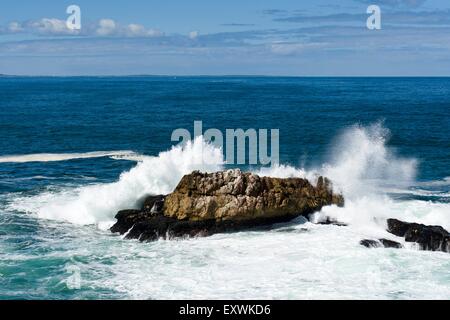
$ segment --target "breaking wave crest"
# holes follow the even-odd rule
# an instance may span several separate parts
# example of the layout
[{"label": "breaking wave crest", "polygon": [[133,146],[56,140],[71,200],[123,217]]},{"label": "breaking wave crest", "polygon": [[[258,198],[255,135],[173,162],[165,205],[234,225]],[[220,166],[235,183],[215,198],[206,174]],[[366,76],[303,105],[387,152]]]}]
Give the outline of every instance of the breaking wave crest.
[{"label": "breaking wave crest", "polygon": [[[319,175],[327,176],[333,183],[333,188],[343,193],[346,200],[345,208],[333,206],[326,207],[320,212],[314,215],[312,219],[321,220],[328,216],[349,224],[370,235],[382,233],[385,235],[385,219],[390,217],[432,224],[439,224],[450,229],[450,205],[445,203],[434,204],[423,201],[400,201],[390,198],[386,189],[405,189],[415,184],[417,160],[399,157],[388,145],[389,131],[379,123],[368,127],[354,126],[347,129],[336,140],[329,160],[320,167],[307,169],[284,165],[254,170],[254,172],[263,176],[282,177],[304,177],[314,183]],[[78,224],[96,224],[101,228],[105,228],[113,222],[114,215],[119,209],[136,207],[145,195],[152,194],[166,194],[172,192],[182,176],[194,170],[209,172],[223,170],[225,162],[221,150],[203,141],[202,137],[198,137],[184,146],[177,146],[154,157],[142,157],[140,162],[131,170],[123,173],[117,182],[87,186],[76,189],[69,189],[56,192],[48,192],[29,198],[16,199],[11,204],[12,209],[36,213],[40,218],[62,220]]]},{"label": "breaking wave crest", "polygon": [[[47,192],[34,197],[17,199],[11,204],[12,209],[35,213],[41,218],[59,220],[79,224],[96,224],[101,228],[106,228],[113,221],[115,213],[121,209],[135,207],[143,197],[149,194],[167,194],[173,190],[183,175],[195,170],[211,172],[221,170],[223,164],[222,151],[204,142],[200,137],[182,147],[177,146],[166,152],[161,152],[157,157],[146,157],[129,171],[122,173],[118,181],[113,183],[86,186],[75,189],[69,189],[55,193]],[[202,155],[209,160],[207,164],[202,160]]]},{"label": "breaking wave crest", "polygon": [[12,155],[0,156],[0,163],[17,163],[40,162],[51,162],[64,161],[78,159],[84,159],[106,157],[110,157],[118,159],[133,160],[139,157],[132,151],[94,151],[96,152],[78,153],[42,153],[36,154],[16,155]]}]

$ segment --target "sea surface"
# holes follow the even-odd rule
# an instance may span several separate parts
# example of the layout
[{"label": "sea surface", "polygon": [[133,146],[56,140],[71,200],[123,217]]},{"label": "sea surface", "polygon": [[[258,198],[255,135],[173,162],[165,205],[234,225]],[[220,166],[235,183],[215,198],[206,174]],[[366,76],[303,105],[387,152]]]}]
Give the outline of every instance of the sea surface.
[{"label": "sea surface", "polygon": [[[450,230],[450,78],[306,78],[262,77],[0,77],[0,299],[373,299],[450,299],[450,257],[448,253],[419,251],[415,246],[386,232],[386,217],[438,225]],[[346,198],[345,208],[327,207],[312,217],[315,222],[329,216],[349,225],[345,227],[315,224],[300,218],[267,231],[258,230],[183,240],[165,240],[149,243],[127,240],[108,231],[118,210],[135,207],[145,195],[171,192],[184,174],[196,169],[209,172],[236,167],[225,163],[222,151],[199,138],[181,147],[171,140],[171,133],[178,128],[186,128],[193,134],[194,121],[202,121],[204,129],[280,129],[280,164],[276,166],[240,165],[240,169],[278,177],[305,177],[314,182],[319,174],[327,175]],[[403,242],[405,249],[367,249],[359,244],[360,239],[381,237]]]}]

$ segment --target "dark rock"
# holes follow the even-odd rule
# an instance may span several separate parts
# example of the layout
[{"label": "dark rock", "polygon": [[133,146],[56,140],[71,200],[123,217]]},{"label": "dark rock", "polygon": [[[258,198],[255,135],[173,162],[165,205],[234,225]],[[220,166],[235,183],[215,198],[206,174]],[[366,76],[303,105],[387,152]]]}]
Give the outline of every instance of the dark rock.
[{"label": "dark rock", "polygon": [[364,239],[360,241],[360,244],[366,247],[371,248],[377,248],[382,246],[381,243],[375,240]]},{"label": "dark rock", "polygon": [[[158,239],[170,239],[188,237],[201,237],[210,236],[214,234],[248,230],[262,231],[261,227],[273,226],[281,220],[273,218],[258,219],[251,221],[235,221],[231,220],[221,221],[217,221],[212,219],[200,221],[179,220],[175,218],[169,217],[162,215],[156,215],[135,223],[124,238],[129,239],[138,239],[141,241],[154,241]],[[284,222],[291,221],[290,217],[286,217]]]},{"label": "dark rock", "polygon": [[379,239],[379,240],[385,248],[403,248],[403,246],[399,243],[398,242],[386,239]]},{"label": "dark rock", "polygon": [[388,228],[387,231],[397,236],[405,238],[405,241],[417,243],[421,250],[450,252],[450,233],[440,226],[428,226],[416,223],[409,223],[394,219],[387,219]]},{"label": "dark rock", "polygon": [[183,237],[208,236],[217,233],[230,232],[260,228],[290,221],[297,217],[304,216],[319,210],[324,206],[334,204],[343,206],[344,200],[342,196],[332,192],[331,183],[327,178],[319,177],[316,187],[307,180],[299,178],[290,178],[286,179],[262,177],[249,173],[242,173],[239,169],[207,174],[196,171],[183,177],[173,193],[166,195],[148,196],[143,203],[141,210],[123,210],[116,215],[117,223],[111,228],[112,232],[126,233],[125,239],[138,239],[142,241],[153,241],[159,238],[167,239]]},{"label": "dark rock", "polygon": [[138,239],[141,241],[154,241],[160,238],[165,238],[170,225],[176,222],[175,219],[169,218],[162,215],[156,216],[151,216],[144,220],[140,221],[133,225],[131,229],[124,238],[129,239]]},{"label": "dark rock", "polygon": [[326,220],[320,221],[315,224],[326,225],[344,226],[347,226],[347,224],[343,223],[329,217],[327,217]]},{"label": "dark rock", "polygon": [[119,211],[115,217],[117,221],[110,230],[114,233],[118,233],[123,234],[129,231],[134,225],[138,223],[146,220],[153,216],[162,214],[163,205],[165,196],[161,195],[156,196],[148,196],[145,200],[141,210],[125,210]]},{"label": "dark rock", "polygon": [[114,233],[118,233],[123,234],[127,232],[133,225],[139,221],[144,221],[145,217],[143,212],[139,210],[120,210],[115,217],[117,221],[112,227],[110,230]]},{"label": "dark rock", "polygon": [[146,198],[142,207],[142,211],[143,211],[152,215],[160,213],[162,213],[164,205],[165,195],[157,195],[155,196],[151,195]]},{"label": "dark rock", "polygon": [[399,243],[391,240],[386,239],[382,239],[374,240],[365,239],[360,241],[360,244],[366,247],[371,248],[378,248],[382,247],[389,248],[400,248],[404,247]]}]

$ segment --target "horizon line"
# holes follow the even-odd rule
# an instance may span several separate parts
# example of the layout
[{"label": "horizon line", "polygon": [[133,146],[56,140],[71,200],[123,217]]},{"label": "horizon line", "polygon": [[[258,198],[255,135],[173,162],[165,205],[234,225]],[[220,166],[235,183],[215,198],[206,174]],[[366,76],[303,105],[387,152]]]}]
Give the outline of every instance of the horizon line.
[{"label": "horizon line", "polygon": [[188,75],[190,74],[181,75],[173,74],[175,75],[167,74],[131,74],[117,75],[113,74],[83,75],[48,75],[44,74],[40,75],[31,75],[9,74],[0,73],[0,77],[14,77],[18,78],[22,77],[27,78],[25,77],[62,78],[101,77],[166,77],[256,77],[268,77],[279,78],[283,77],[288,78],[448,78],[450,75],[275,75],[253,74],[196,74]]}]

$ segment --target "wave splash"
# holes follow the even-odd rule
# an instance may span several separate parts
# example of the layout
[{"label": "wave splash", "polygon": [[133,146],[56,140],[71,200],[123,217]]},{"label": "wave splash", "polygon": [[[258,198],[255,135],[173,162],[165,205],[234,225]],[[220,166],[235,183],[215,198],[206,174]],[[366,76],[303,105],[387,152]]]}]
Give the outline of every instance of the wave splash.
[{"label": "wave splash", "polygon": [[[450,228],[449,204],[444,203],[434,204],[423,201],[396,201],[389,197],[386,190],[393,189],[404,189],[416,184],[415,179],[417,168],[417,160],[399,157],[388,145],[389,131],[379,123],[368,127],[354,126],[347,129],[336,140],[329,160],[319,168],[306,169],[285,165],[254,170],[258,175],[284,178],[289,177],[303,177],[315,182],[318,175],[328,176],[332,181],[334,188],[343,193],[347,203],[343,209],[330,205],[312,217],[318,222],[328,216],[349,224],[364,233],[371,235],[382,233],[385,237],[385,219],[390,217],[432,224],[439,224],[446,228]],[[203,137],[198,137],[193,141],[188,143],[183,147],[177,146],[166,152],[162,152],[156,157],[145,157],[131,170],[122,174],[117,182],[107,184],[87,186],[76,189],[61,191],[57,193],[47,192],[31,198],[16,199],[12,204],[13,209],[35,213],[39,218],[62,220],[78,224],[96,224],[103,229],[111,225],[118,210],[137,206],[142,198],[149,194],[166,194],[172,192],[183,175],[195,170],[210,172],[222,170],[225,164],[221,150],[203,141]]]},{"label": "wave splash", "polygon": [[[107,228],[113,221],[115,213],[120,209],[135,207],[143,197],[149,194],[167,194],[173,190],[184,175],[194,170],[198,170],[210,172],[221,170],[224,163],[221,150],[207,144],[200,137],[182,147],[177,146],[166,152],[162,152],[156,157],[145,157],[133,168],[129,171],[122,173],[118,181],[113,183],[87,186],[75,189],[69,189],[55,193],[47,192],[34,197],[17,199],[11,205],[12,209],[19,210],[36,214],[39,218],[66,221],[77,224],[96,224],[102,229]],[[208,158],[207,164],[202,158]]]},{"label": "wave splash", "polygon": [[[385,231],[387,218],[395,218],[427,224],[441,225],[445,228],[450,229],[450,205],[446,203],[434,203],[416,200],[402,201],[392,199],[389,195],[391,190],[400,190],[405,193],[410,192],[409,188],[418,184],[415,179],[419,162],[415,159],[403,158],[397,155],[394,149],[388,147],[390,132],[379,123],[366,127],[356,125],[346,129],[336,140],[330,153],[330,159],[320,167],[307,170],[283,165],[272,168],[263,168],[256,173],[267,176],[288,177],[305,177],[312,181],[316,181],[317,176],[322,175],[331,179],[334,188],[343,193],[346,202],[343,208],[332,206],[324,207],[321,212],[314,214],[312,219],[317,222],[322,221],[329,217],[350,225],[361,233],[370,236],[393,237]],[[448,179],[444,179],[440,184],[446,183]]]}]

